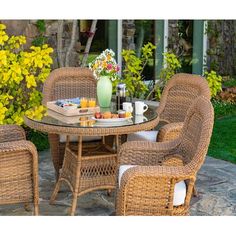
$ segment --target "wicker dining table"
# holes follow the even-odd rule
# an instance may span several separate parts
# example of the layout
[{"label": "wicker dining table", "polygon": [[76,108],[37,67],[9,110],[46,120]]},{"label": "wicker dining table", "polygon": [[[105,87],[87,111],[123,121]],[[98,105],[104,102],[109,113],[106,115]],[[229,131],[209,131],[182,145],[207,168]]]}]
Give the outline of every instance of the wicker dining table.
[{"label": "wicker dining table", "polygon": [[[150,130],[157,126],[159,119],[156,109],[150,107],[142,116],[133,114],[133,117],[123,122],[103,122],[95,121],[90,119],[71,124],[66,123],[52,116],[48,115],[39,120],[35,120],[28,117],[24,117],[25,124],[33,129],[51,134],[55,134],[66,135],[66,144],[63,165],[50,200],[51,205],[54,202],[62,182],[67,183],[73,195],[72,205],[70,214],[74,216],[77,203],[77,198],[83,194],[96,190],[110,190],[115,189],[117,180],[117,153],[119,149],[121,137],[123,135],[146,130]],[[101,136],[101,143],[94,145],[92,142],[91,145],[83,143],[83,137],[87,137],[90,136]],[[114,145],[112,146],[107,145],[105,141],[105,136],[114,136]],[[70,143],[71,136],[78,136],[78,144],[75,146]]]}]

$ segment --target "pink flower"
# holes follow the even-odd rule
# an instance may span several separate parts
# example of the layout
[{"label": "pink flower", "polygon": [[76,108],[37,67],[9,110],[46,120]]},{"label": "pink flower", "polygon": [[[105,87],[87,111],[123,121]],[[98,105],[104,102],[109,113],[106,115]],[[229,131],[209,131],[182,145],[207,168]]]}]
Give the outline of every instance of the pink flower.
[{"label": "pink flower", "polygon": [[113,64],[108,64],[107,67],[108,70],[111,70],[113,66],[111,65]]},{"label": "pink flower", "polygon": [[117,64],[116,68],[116,72],[117,72],[121,69],[120,68]]}]

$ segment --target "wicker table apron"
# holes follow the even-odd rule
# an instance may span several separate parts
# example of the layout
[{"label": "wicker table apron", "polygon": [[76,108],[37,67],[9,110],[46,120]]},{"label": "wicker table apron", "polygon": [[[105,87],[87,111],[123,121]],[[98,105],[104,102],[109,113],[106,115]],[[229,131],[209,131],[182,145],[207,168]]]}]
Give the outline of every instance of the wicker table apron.
[{"label": "wicker table apron", "polygon": [[[61,182],[66,182],[72,191],[73,197],[71,211],[71,215],[75,214],[77,199],[81,195],[94,190],[105,189],[111,190],[116,187],[117,154],[119,147],[119,136],[125,134],[133,133],[138,131],[149,130],[157,126],[159,119],[154,109],[149,109],[149,114],[151,111],[152,115],[151,118],[137,124],[128,124],[119,126],[101,127],[81,127],[65,124],[54,124],[54,122],[40,121],[33,120],[27,117],[24,118],[26,125],[33,129],[53,134],[65,134],[67,138],[63,165],[57,182],[49,203],[53,203],[60,188]],[[82,145],[83,144],[82,139],[83,136],[102,136],[103,138],[100,146],[87,146],[84,149]],[[106,143],[105,145],[104,136],[113,135],[115,136],[115,149],[110,148]],[[75,149],[70,143],[70,135],[74,135],[78,136],[78,147]],[[133,123],[135,123],[135,117],[133,117]]]}]

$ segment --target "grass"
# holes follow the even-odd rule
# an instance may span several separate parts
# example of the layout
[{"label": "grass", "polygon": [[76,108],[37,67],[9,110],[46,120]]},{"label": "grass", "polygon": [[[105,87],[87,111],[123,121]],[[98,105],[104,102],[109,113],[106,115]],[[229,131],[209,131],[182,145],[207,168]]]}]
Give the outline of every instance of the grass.
[{"label": "grass", "polygon": [[208,155],[209,155],[216,158],[228,161],[234,163],[236,163],[236,104],[219,100],[212,100],[212,103],[214,108],[215,118],[212,137],[208,151]]},{"label": "grass", "polygon": [[228,116],[216,119],[215,119],[213,132],[210,145],[208,151],[208,155],[209,155],[218,159],[220,159],[228,161],[234,163],[236,163],[236,115],[231,115],[233,116]]},{"label": "grass", "polygon": [[224,116],[236,115],[236,104],[234,103],[218,100],[212,100],[212,102],[214,109],[215,116],[216,120],[218,118],[226,117]]}]

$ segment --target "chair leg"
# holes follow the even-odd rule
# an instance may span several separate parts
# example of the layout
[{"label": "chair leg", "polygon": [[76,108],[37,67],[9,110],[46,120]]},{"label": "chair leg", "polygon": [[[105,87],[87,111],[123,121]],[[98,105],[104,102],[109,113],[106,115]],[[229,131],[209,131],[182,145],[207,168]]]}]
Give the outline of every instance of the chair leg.
[{"label": "chair leg", "polygon": [[60,188],[61,183],[60,180],[58,180],[55,187],[53,192],[51,196],[50,203],[51,204],[53,204],[55,200],[57,195]]},{"label": "chair leg", "polygon": [[34,205],[34,215],[37,216],[39,215],[39,207],[38,203],[35,202]]},{"label": "chair leg", "polygon": [[198,194],[196,186],[194,184],[193,189],[193,195],[194,197],[198,197]]},{"label": "chair leg", "polygon": [[107,194],[110,198],[112,190],[113,189],[108,189],[107,192]]},{"label": "chair leg", "polygon": [[30,210],[31,212],[31,208],[29,203],[24,203],[24,207],[25,211],[29,212]]},{"label": "chair leg", "polygon": [[76,192],[73,193],[73,198],[72,202],[71,211],[70,215],[72,216],[76,215],[75,214],[77,203],[78,193]]}]

